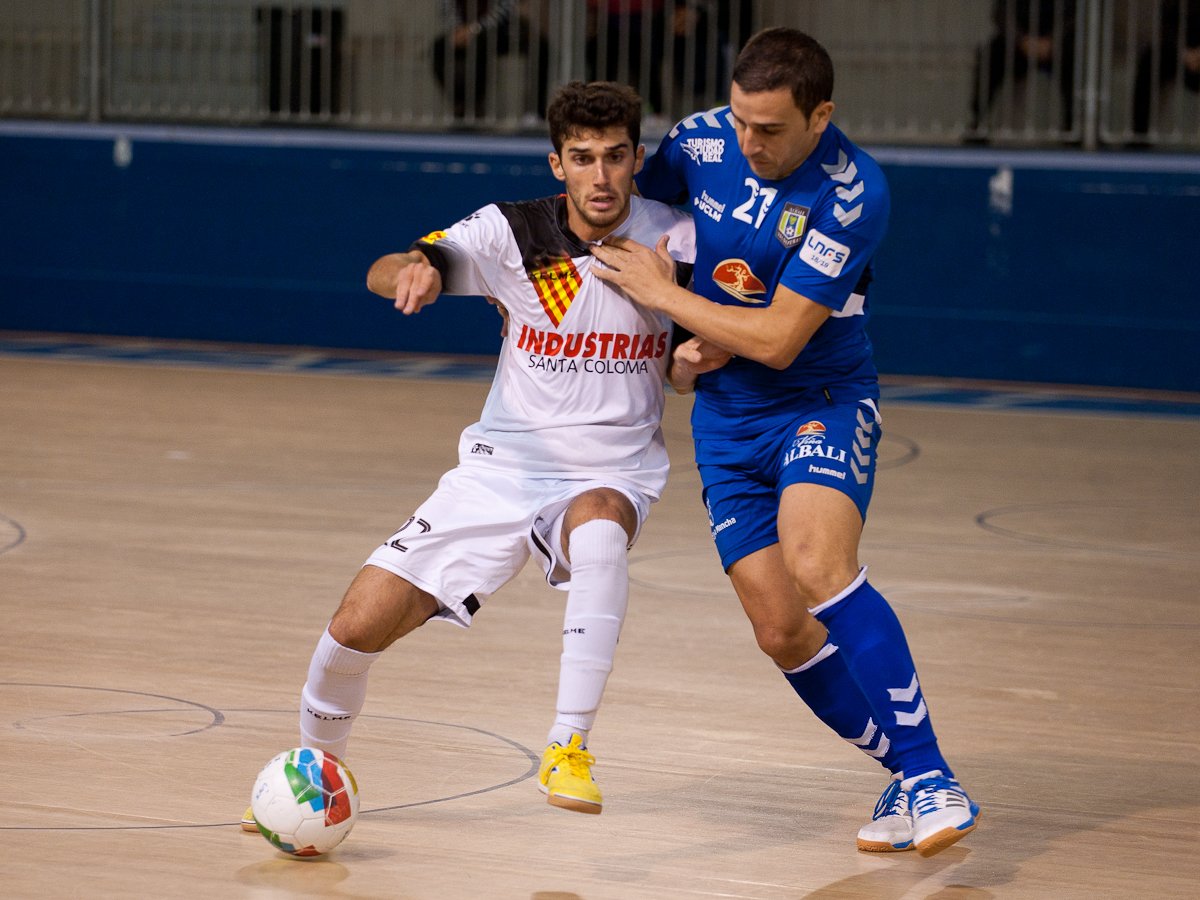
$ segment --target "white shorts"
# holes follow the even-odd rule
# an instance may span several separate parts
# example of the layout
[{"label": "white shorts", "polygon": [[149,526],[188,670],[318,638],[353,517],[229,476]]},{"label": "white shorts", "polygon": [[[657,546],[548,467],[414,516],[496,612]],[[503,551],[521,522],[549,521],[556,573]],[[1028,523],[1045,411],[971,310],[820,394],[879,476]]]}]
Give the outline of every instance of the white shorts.
[{"label": "white shorts", "polygon": [[365,563],[390,571],[433,596],[441,608],[435,617],[468,628],[480,605],[521,570],[533,552],[552,587],[565,590],[569,587],[569,565],[560,552],[564,513],[574,497],[591,490],[610,487],[630,499],[638,519],[632,547],[653,501],[626,483],[591,479],[536,478],[479,467],[459,466],[442,476],[436,490],[396,532],[371,555]]}]

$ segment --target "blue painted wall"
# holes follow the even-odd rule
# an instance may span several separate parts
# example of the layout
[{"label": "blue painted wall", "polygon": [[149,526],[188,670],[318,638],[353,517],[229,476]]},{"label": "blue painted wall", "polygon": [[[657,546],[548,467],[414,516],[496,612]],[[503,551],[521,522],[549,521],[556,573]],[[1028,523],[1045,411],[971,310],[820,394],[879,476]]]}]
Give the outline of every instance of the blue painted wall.
[{"label": "blue painted wall", "polygon": [[[526,198],[556,192],[541,139],[430,138],[339,134],[0,123],[0,329],[69,332],[422,352],[490,354],[498,347],[498,319],[487,304],[448,297],[415,317],[400,317],[362,285],[372,260],[493,200]],[[1002,153],[983,150],[879,151],[894,193],[891,230],[878,260],[871,331],[883,373],[1140,387],[1200,391],[1200,370],[1190,349],[1200,336],[1200,158],[1068,153]]]},{"label": "blue painted wall", "polygon": [[935,154],[881,153],[893,192],[893,220],[880,259],[872,331],[882,372],[943,375],[1200,391],[1200,371],[1194,347],[1200,336],[1200,159],[1109,155],[945,151]]}]

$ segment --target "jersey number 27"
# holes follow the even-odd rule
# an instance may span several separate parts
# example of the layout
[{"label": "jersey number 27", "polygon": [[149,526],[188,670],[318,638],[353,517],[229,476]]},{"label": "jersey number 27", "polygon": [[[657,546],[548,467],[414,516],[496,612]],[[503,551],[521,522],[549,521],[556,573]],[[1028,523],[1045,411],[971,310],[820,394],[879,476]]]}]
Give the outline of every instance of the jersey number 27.
[{"label": "jersey number 27", "polygon": [[[733,211],[732,217],[751,225],[756,229],[760,227],[777,194],[777,188],[762,188],[755,179],[747,177],[744,184],[750,189],[750,197]],[[757,215],[752,212],[756,203],[759,203]]]}]

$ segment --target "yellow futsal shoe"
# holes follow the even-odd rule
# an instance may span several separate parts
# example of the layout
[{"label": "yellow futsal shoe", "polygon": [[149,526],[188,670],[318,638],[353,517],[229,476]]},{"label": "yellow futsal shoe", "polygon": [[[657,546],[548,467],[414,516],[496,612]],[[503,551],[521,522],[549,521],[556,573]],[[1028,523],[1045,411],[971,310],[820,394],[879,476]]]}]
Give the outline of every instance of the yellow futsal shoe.
[{"label": "yellow futsal shoe", "polygon": [[259,829],[251,806],[248,806],[241,820],[241,829],[247,832],[258,833]]},{"label": "yellow futsal shoe", "polygon": [[544,752],[539,772],[539,789],[546,794],[549,805],[569,810],[591,814],[599,814],[602,810],[602,796],[591,773],[591,767],[597,760],[584,748],[580,734],[574,734],[566,747],[556,742],[549,745]]}]

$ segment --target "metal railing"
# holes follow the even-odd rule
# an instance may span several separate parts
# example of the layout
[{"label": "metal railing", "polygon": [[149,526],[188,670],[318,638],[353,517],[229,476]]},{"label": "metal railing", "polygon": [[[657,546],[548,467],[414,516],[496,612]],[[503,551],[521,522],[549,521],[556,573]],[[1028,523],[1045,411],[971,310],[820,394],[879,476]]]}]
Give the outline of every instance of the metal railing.
[{"label": "metal railing", "polygon": [[990,142],[1018,145],[1127,145],[1200,149],[1200,0],[808,0],[351,0],[288,2],[271,0],[0,0],[0,116],[129,121],[321,125],[395,131],[462,129],[540,132],[546,94],[570,78],[610,78],[634,84],[646,100],[649,134],[692,111],[725,102],[732,58],[748,34],[767,25],[792,24],[818,36],[835,58],[838,123],[863,142],[943,144]]}]

